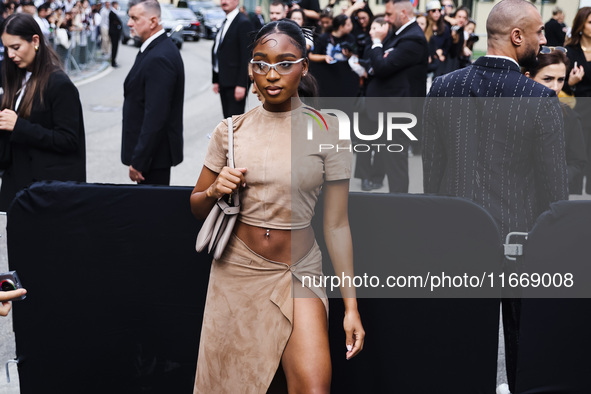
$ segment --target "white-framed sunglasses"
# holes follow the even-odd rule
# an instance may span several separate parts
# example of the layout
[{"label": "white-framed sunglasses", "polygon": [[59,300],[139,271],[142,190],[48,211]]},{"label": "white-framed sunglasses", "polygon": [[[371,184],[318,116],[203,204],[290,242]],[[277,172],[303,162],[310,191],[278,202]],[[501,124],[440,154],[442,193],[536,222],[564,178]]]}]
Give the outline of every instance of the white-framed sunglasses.
[{"label": "white-framed sunglasses", "polygon": [[273,68],[277,73],[281,75],[285,75],[291,73],[294,69],[293,65],[302,62],[306,58],[301,58],[294,61],[284,61],[272,64],[262,61],[255,61],[251,58],[250,62],[253,72],[262,75],[266,75]]}]

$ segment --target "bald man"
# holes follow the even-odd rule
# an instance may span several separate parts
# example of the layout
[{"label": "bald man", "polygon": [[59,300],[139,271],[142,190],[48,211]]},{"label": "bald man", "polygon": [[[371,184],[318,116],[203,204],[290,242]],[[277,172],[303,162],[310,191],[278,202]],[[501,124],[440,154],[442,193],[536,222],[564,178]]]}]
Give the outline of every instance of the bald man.
[{"label": "bald man", "polygon": [[165,32],[160,21],[160,4],[155,0],[131,0],[129,4],[129,17],[128,24],[133,34],[139,38],[142,44],[134,64],[124,82],[124,94],[121,161],[128,166],[130,180],[137,183],[148,184],[169,185],[171,167],[180,163],[183,158],[183,135],[184,65],[178,49]]},{"label": "bald man", "polygon": [[[567,179],[562,114],[555,92],[522,75],[519,67],[534,64],[541,45],[545,45],[544,26],[539,12],[530,2],[523,0],[503,0],[491,10],[486,24],[488,41],[487,55],[478,59],[470,66],[435,79],[425,104],[424,113],[425,124],[423,146],[424,192],[468,198],[485,208],[499,224],[502,240],[511,231],[527,232],[531,230],[537,217],[553,202],[568,199]],[[503,303],[507,372],[510,389],[514,393],[514,385],[519,325],[520,300],[503,298]],[[516,262],[507,262],[506,270],[516,269]],[[505,295],[519,298],[520,293]]]}]

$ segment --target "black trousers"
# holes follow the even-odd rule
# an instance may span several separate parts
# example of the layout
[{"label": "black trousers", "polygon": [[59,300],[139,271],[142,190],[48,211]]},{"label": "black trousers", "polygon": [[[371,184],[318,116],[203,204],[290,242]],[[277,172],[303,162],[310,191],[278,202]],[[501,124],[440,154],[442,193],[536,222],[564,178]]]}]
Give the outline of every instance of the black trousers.
[{"label": "black trousers", "polygon": [[166,168],[151,169],[147,172],[141,174],[144,176],[145,180],[140,183],[143,185],[170,185],[170,177],[171,171],[170,167]]},{"label": "black trousers", "polygon": [[109,35],[111,42],[111,63],[113,67],[116,63],[116,59],[118,50],[119,43],[121,38],[121,34],[122,33],[119,32],[115,33],[110,33]]},{"label": "black trousers", "polygon": [[354,177],[360,179],[368,179],[375,183],[382,183],[384,178],[385,172],[383,165],[383,161],[376,157],[377,151],[375,147],[367,152],[363,151],[356,152],[356,160]]},{"label": "black trousers", "polygon": [[240,101],[236,101],[234,97],[235,90],[235,86],[229,87],[225,87],[219,86],[219,92],[222,104],[223,114],[224,118],[227,118],[233,115],[243,114],[245,109],[246,97],[248,94],[248,86],[246,89],[245,98]]}]

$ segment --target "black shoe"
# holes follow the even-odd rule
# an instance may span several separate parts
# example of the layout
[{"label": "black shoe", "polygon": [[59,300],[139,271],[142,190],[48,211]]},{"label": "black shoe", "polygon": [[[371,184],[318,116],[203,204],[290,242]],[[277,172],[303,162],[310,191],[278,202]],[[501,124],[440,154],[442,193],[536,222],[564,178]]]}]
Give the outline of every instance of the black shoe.
[{"label": "black shoe", "polygon": [[370,191],[372,190],[374,185],[373,184],[370,179],[363,179],[362,182],[361,187],[362,191]]},{"label": "black shoe", "polygon": [[370,183],[372,184],[372,189],[381,189],[383,186],[383,182],[374,182]]},{"label": "black shoe", "polygon": [[112,65],[113,68],[118,68],[119,66],[117,63],[113,62]]}]

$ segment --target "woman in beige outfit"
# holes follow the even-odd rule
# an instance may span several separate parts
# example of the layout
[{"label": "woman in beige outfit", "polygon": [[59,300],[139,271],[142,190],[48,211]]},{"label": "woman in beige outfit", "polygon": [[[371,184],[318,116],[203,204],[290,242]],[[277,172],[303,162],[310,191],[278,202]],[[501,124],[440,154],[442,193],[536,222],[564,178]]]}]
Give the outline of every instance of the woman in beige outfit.
[{"label": "woman in beige outfit", "polygon": [[[307,74],[306,42],[301,29],[291,21],[285,20],[265,25],[256,35],[251,63],[253,78],[265,104],[233,119],[235,169],[227,167],[227,121],[220,123],[212,135],[203,168],[191,198],[192,211],[197,218],[205,218],[219,197],[240,189],[241,212],[232,237],[221,258],[213,261],[204,315],[194,393],[266,393],[281,362],[289,393],[330,393],[331,372],[327,317],[328,305],[324,288],[302,286],[304,276],[321,277],[322,258],[310,224],[321,188],[325,199],[324,234],[336,275],[353,275],[352,245],[347,212],[351,154],[348,150],[318,152],[319,143],[337,143],[338,126],[333,117],[324,116],[324,123],[308,122],[312,115],[317,117],[322,115],[303,105],[298,96],[298,87],[301,77]],[[341,288],[345,305],[346,358],[352,358],[362,349],[365,335],[358,312],[354,289]],[[315,137],[309,141],[306,129]]]}]

